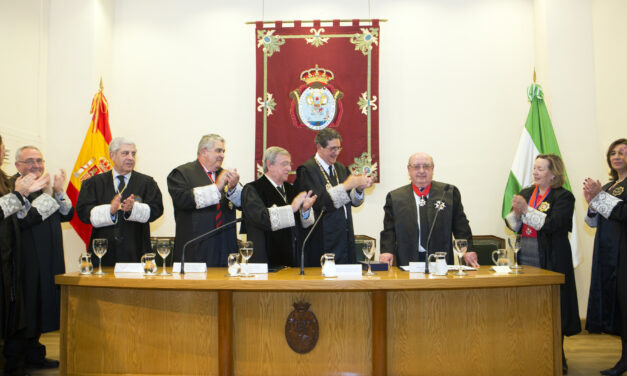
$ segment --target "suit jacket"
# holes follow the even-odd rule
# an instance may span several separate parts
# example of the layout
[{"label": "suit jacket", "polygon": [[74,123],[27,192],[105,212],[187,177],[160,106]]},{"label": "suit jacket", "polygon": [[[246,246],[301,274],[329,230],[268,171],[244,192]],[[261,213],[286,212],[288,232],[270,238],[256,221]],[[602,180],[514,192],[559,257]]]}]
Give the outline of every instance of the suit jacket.
[{"label": "suit jacket", "polygon": [[[180,261],[184,244],[194,238],[216,228],[217,204],[197,209],[193,188],[214,184],[198,160],[196,160],[180,166],[171,171],[167,179],[168,189],[173,203],[176,226],[174,260]],[[185,261],[204,262],[210,267],[226,266],[228,254],[238,251],[236,239],[236,226],[230,226],[215,235],[188,246],[185,257]],[[220,207],[222,214],[223,225],[236,219],[236,208],[229,202],[224,191],[221,192]],[[216,176],[223,170],[219,169]]]},{"label": "suit jacket", "polygon": [[[421,220],[421,231],[425,248],[428,236],[432,226],[434,227],[428,248],[430,253],[437,251],[447,253],[447,264],[453,264],[452,241],[452,235],[459,239],[467,239],[469,244],[468,252],[472,250],[472,233],[462,205],[460,192],[455,186],[435,181],[432,181],[428,199],[421,209],[426,211],[426,224]],[[381,253],[388,252],[394,254],[397,265],[408,265],[410,261],[418,261],[418,238],[419,234],[418,221],[418,213],[412,185],[408,184],[388,193],[384,209],[384,217],[383,230],[380,235],[381,241]],[[438,201],[444,202],[444,207],[439,213],[435,223],[436,205]]]},{"label": "suit jacket", "polygon": [[[134,193],[136,201],[149,205],[150,211],[148,222],[144,223],[133,221],[127,221],[122,213],[118,213],[116,224],[98,228],[92,227],[89,247],[89,251],[93,253],[93,238],[108,238],[108,251],[102,258],[102,266],[113,266],[117,262],[139,262],[142,254],[151,251],[150,236],[150,223],[160,217],[163,212],[162,196],[157,184],[152,177],[133,171],[131,176],[122,195],[122,201]],[[77,214],[84,223],[91,224],[90,215],[93,208],[97,206],[110,203],[116,193],[111,170],[94,176],[84,181],[77,200],[76,209]]]},{"label": "suit jacket", "polygon": [[[342,207],[336,209],[330,196],[326,189],[326,181],[314,157],[310,159],[297,168],[297,177],[294,185],[301,191],[307,191],[312,190],[317,197],[313,207],[317,214],[324,208],[326,212],[317,227],[313,230],[305,250],[305,266],[320,266],[320,256],[326,252],[335,253],[336,263],[356,263],[354,244],[354,236],[352,214],[350,202]],[[333,166],[340,184],[346,180],[350,173],[348,169],[343,164],[336,162]]]}]

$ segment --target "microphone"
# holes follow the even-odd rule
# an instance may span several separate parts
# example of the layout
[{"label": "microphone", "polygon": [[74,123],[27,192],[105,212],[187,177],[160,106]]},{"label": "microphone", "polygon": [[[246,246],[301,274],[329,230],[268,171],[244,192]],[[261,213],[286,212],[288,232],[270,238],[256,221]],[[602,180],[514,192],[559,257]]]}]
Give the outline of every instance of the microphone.
[{"label": "microphone", "polygon": [[181,262],[181,267],[180,274],[185,274],[184,268],[185,260],[184,262],[185,251],[188,246],[193,243],[205,238],[210,237],[235,224],[242,221],[242,218],[238,218],[234,220],[226,223],[221,226],[211,230],[194,238],[190,240],[185,243],[182,249]]},{"label": "microphone", "polygon": [[[436,213],[433,220],[428,236],[426,251],[425,268],[425,274],[430,274],[429,267],[429,248],[431,236],[436,223],[439,212],[444,209],[444,205],[436,205]],[[445,195],[448,191],[450,187],[450,184],[446,184],[443,192],[440,198],[439,202],[443,203],[443,199]]]},{"label": "microphone", "polygon": [[300,271],[300,275],[305,275],[304,268],[304,253],[307,242],[311,235],[314,231],[317,225],[326,212],[326,208],[324,207],[323,207],[318,217],[315,221],[306,237],[303,242],[303,244],[301,250]]}]

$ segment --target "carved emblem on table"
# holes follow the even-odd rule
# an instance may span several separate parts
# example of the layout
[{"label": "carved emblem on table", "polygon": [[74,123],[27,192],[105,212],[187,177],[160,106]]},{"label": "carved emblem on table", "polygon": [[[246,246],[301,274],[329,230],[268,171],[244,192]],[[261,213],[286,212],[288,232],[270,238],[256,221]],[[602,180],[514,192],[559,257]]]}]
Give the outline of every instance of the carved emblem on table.
[{"label": "carved emblem on table", "polygon": [[293,302],[294,309],[287,317],[285,328],[285,334],[287,342],[291,349],[296,352],[302,354],[310,352],[315,346],[317,342],[319,333],[319,328],[317,319],[313,312],[309,311],[310,303],[304,302]]}]

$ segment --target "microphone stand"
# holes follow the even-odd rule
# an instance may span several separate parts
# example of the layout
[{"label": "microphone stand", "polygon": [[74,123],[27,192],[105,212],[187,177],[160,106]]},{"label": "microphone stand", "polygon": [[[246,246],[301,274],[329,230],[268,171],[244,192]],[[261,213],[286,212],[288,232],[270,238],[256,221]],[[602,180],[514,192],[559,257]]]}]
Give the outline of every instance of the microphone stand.
[{"label": "microphone stand", "polygon": [[303,244],[301,250],[300,271],[300,275],[305,275],[304,268],[304,257],[305,247],[309,238],[314,231],[317,225],[326,212],[326,208],[323,207],[318,217],[315,221],[306,237],[303,242]]},{"label": "microphone stand", "polygon": [[180,274],[185,274],[184,268],[185,260],[185,251],[188,246],[189,245],[199,240],[212,236],[233,225],[237,223],[242,221],[242,218],[237,218],[237,219],[226,223],[223,225],[198,236],[190,240],[185,243],[182,249],[181,262],[181,267]]},{"label": "microphone stand", "polygon": [[[442,206],[436,206],[436,213],[429,232],[428,236],[426,252],[425,265],[425,274],[429,274],[430,273],[429,268],[429,248],[431,236],[437,220],[438,214],[445,208]],[[439,201],[443,204],[443,199],[448,190],[449,190],[450,186],[451,185],[447,184],[444,189]]]}]

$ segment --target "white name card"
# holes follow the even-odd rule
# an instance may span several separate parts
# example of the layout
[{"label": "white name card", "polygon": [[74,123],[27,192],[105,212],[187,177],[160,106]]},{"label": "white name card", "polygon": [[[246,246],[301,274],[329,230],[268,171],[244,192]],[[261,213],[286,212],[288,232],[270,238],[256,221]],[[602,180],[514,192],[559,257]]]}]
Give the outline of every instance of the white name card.
[{"label": "white name card", "polygon": [[[206,273],[207,269],[206,264],[204,263],[186,262],[185,265],[185,273]],[[181,267],[181,263],[176,261],[173,265],[173,272],[176,273],[180,273]]]},{"label": "white name card", "polygon": [[336,274],[338,277],[349,276],[361,276],[362,274],[362,268],[361,264],[336,264]]},{"label": "white name card", "polygon": [[[407,270],[411,273],[424,273],[425,271],[425,262],[410,262],[408,267],[406,267],[407,269],[403,268],[403,270]],[[430,269],[431,271],[432,269],[431,268],[435,268],[435,263],[430,263]]]},{"label": "white name card", "polygon": [[118,262],[120,263],[116,263],[114,269],[114,273],[142,273],[144,272],[143,267],[141,263],[124,263]]},{"label": "white name card", "polygon": [[507,274],[511,272],[511,270],[509,266],[505,265],[506,266],[492,266],[491,269],[492,270],[496,272],[496,274]]},{"label": "white name card", "polygon": [[248,263],[248,272],[252,274],[267,274],[268,272],[268,264],[266,263]]}]

